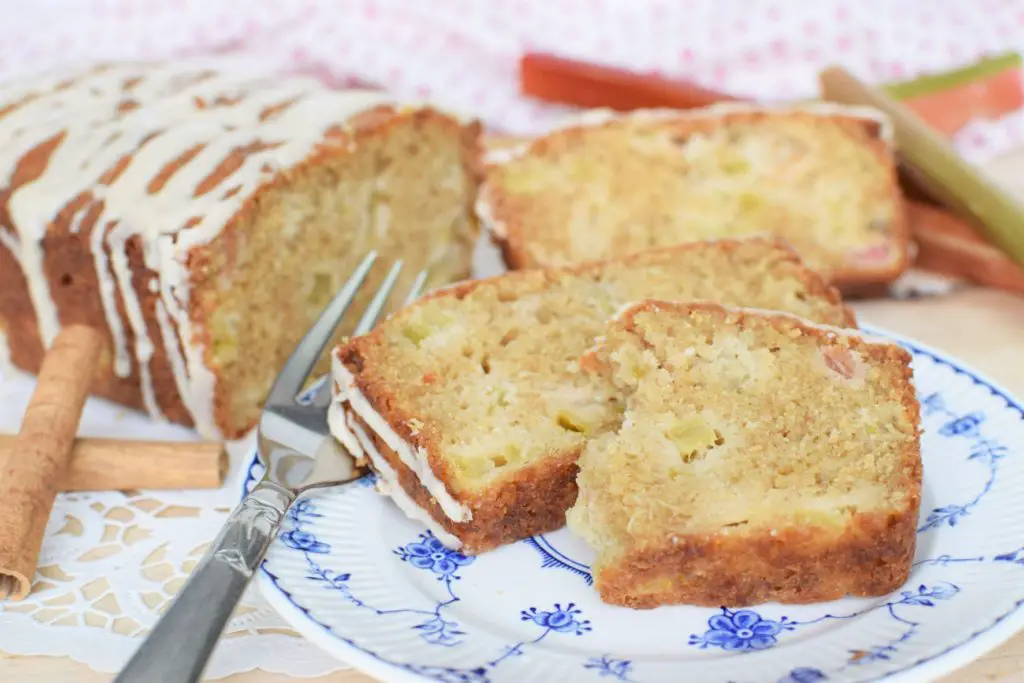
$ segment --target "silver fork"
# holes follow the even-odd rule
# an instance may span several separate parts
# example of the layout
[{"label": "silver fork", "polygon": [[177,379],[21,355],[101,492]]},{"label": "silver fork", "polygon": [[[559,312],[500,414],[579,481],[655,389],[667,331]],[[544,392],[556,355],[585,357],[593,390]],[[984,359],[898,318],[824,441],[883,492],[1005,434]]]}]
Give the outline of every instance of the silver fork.
[{"label": "silver fork", "polygon": [[[114,683],[190,683],[198,681],[225,625],[277,533],[292,502],[304,491],[351,482],[365,473],[330,435],[325,418],[330,401],[330,377],[317,389],[312,401],[298,400],[316,362],[368,274],[377,256],[372,251],[362,262],[295,349],[273,384],[257,427],[257,455],[266,473],[231,515],[177,597],[116,679]],[[361,319],[353,335],[363,335],[372,328],[388,300],[403,265],[400,260],[394,264]],[[426,279],[426,271],[419,273],[405,303],[419,297]]]}]

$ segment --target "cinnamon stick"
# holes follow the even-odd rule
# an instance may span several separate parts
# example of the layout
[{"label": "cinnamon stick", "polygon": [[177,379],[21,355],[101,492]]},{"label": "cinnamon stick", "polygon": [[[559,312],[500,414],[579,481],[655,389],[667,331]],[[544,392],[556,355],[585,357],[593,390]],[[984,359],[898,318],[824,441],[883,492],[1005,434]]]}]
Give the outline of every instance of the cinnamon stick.
[{"label": "cinnamon stick", "polygon": [[23,599],[29,592],[45,530],[60,483],[66,476],[68,462],[83,407],[101,351],[103,337],[93,328],[75,325],[63,328],[54,341],[40,368],[36,386],[14,444],[0,461],[0,598]]},{"label": "cinnamon stick", "polygon": [[[74,441],[67,471],[58,488],[62,492],[144,489],[217,489],[223,482],[227,464],[226,452],[220,442],[175,442],[85,438],[79,438]],[[0,462],[5,457],[16,441],[16,436],[0,434]]]}]

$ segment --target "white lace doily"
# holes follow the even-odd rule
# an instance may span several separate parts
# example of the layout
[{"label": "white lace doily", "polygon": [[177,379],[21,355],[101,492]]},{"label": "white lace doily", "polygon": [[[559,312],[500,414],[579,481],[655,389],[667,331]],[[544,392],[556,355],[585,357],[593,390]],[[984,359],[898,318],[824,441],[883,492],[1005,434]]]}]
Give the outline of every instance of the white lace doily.
[{"label": "white lace doily", "polygon": [[[929,0],[822,0],[812,3],[778,0],[569,0],[435,1],[387,0],[298,0],[289,3],[276,0],[97,0],[90,2],[0,0],[0,79],[69,63],[218,54],[277,70],[311,72],[337,84],[352,76],[388,88],[399,98],[429,99],[443,106],[482,116],[491,124],[510,131],[541,130],[566,112],[520,98],[516,93],[515,60],[526,49],[553,52],[691,79],[745,96],[776,99],[811,95],[819,68],[840,61],[868,80],[895,80],[923,70],[941,69],[1024,45],[1024,0],[977,0],[972,3],[936,3]],[[101,671],[116,671],[183,580],[238,498],[234,479],[221,491],[77,494],[59,498],[44,544],[39,581],[25,602],[0,605],[0,649],[11,654],[69,656]],[[257,667],[294,676],[314,676],[345,667],[299,638],[251,590],[215,654],[207,675],[218,678]],[[153,425],[135,413],[98,401],[89,401],[81,430],[83,435],[180,439],[194,438],[187,429]],[[1024,113],[995,122],[976,122],[957,135],[957,146],[974,160],[1004,151],[1024,141]],[[15,431],[32,387],[31,379],[10,375],[0,380],[0,431]],[[236,465],[247,448],[242,442],[229,447]]]},{"label": "white lace doily", "polygon": [[[59,496],[48,526],[33,592],[24,602],[0,604],[0,631],[4,651],[17,654],[69,656],[101,671],[116,671],[138,645],[137,637],[151,628],[165,604],[181,585],[240,497],[236,464],[251,453],[251,438],[228,444],[233,467],[224,488],[214,491],[159,491],[78,493]],[[344,666],[294,634],[251,587],[231,621],[205,675],[219,677],[255,668],[301,676],[320,675]],[[195,438],[190,430],[170,425],[154,425],[143,416],[101,400],[90,399],[83,415],[80,436],[116,435],[121,438],[184,440]],[[33,379],[19,373],[7,373],[0,381],[0,433],[16,431],[34,385]]]}]

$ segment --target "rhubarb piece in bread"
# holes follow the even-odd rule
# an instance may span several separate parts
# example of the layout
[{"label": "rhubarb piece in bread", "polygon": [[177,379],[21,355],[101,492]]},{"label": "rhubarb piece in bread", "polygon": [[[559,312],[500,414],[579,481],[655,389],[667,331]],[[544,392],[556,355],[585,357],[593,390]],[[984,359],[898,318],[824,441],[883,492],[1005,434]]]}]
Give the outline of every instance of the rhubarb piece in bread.
[{"label": "rhubarb piece in bread", "polygon": [[579,372],[579,359],[621,305],[645,297],[714,299],[730,303],[786,310],[828,324],[853,325],[853,318],[836,293],[780,242],[764,238],[697,243],[646,252],[620,260],[562,269],[520,271],[496,278],[456,285],[400,311],[368,335],[353,340],[335,351],[336,398],[329,414],[333,433],[351,450],[368,457],[388,491],[409,515],[429,523],[441,539],[474,553],[563,526],[565,510],[575,501],[576,460],[586,438],[618,426],[622,409],[616,390],[602,378]]},{"label": "rhubarb piece in bread", "polygon": [[773,232],[788,240],[808,264],[842,287],[858,288],[892,282],[907,266],[908,242],[887,122],[872,110],[841,108],[831,105],[815,108],[778,110],[731,104],[687,112],[650,110],[618,115],[596,112],[579,124],[559,129],[515,149],[499,148],[490,153],[477,210],[484,225],[503,248],[510,268],[549,267],[614,257],[644,249],[700,239]]},{"label": "rhubarb piece in bread", "polygon": [[[13,365],[34,373],[61,326],[82,322],[101,331],[106,341],[95,393],[166,419],[194,426],[207,436],[237,437],[254,424],[273,378],[299,339],[366,252],[377,248],[382,260],[406,259],[404,289],[421,268],[429,268],[435,285],[466,277],[477,226],[472,211],[477,186],[476,126],[426,108],[393,106],[380,92],[331,90],[311,79],[264,77],[217,72],[192,64],[123,64],[35,78],[0,88],[0,360],[7,342]],[[377,268],[365,290],[367,299],[386,269]]]},{"label": "rhubarb piece in bread", "polygon": [[768,601],[805,602],[888,594],[907,579],[914,551],[922,472],[919,447],[919,410],[911,380],[910,355],[894,343],[870,341],[855,332],[819,326],[785,314],[727,308],[714,304],[646,301],[628,308],[609,326],[606,340],[584,357],[584,367],[611,381],[624,398],[624,418],[620,429],[589,441],[579,462],[579,497],[568,515],[569,528],[598,552],[593,566],[596,588],[605,602],[643,608],[672,603],[741,606]]}]

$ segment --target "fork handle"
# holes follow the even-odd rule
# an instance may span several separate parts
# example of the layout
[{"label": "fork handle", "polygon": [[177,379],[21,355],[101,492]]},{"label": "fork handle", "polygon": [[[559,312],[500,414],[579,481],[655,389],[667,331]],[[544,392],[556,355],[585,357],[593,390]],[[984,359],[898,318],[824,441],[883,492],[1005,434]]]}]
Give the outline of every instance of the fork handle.
[{"label": "fork handle", "polygon": [[199,681],[206,664],[227,622],[281,525],[287,510],[295,497],[291,491],[263,479],[242,501],[229,517],[224,527],[168,609],[116,679],[114,683],[192,683]]}]

